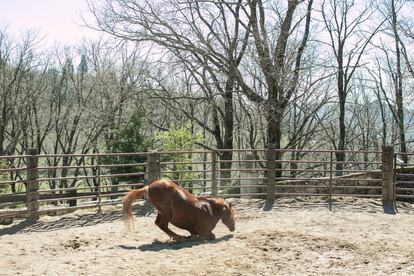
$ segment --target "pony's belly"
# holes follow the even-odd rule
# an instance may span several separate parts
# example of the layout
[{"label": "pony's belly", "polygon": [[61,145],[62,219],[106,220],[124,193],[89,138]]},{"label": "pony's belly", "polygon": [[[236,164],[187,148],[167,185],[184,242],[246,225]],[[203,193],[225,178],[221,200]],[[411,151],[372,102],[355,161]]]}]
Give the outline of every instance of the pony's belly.
[{"label": "pony's belly", "polygon": [[189,223],[189,221],[185,221],[181,219],[174,219],[174,217],[171,221],[171,224],[181,229],[183,229],[189,231],[191,233],[195,233],[195,225],[193,223]]},{"label": "pony's belly", "polygon": [[199,235],[209,235],[215,226],[215,223],[210,220],[207,218],[201,218],[197,217],[193,218],[185,217],[186,218],[174,219],[171,220],[171,224],[181,229],[187,230],[188,231],[192,234]]}]

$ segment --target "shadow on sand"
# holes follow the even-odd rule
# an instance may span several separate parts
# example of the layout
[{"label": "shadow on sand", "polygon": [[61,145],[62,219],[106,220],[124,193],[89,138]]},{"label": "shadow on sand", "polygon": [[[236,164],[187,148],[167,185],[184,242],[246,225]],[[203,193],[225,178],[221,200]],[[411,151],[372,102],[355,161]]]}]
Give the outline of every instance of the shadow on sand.
[{"label": "shadow on sand", "polygon": [[228,234],[224,236],[213,240],[206,241],[197,239],[191,239],[180,242],[171,242],[173,241],[163,242],[156,240],[149,244],[141,245],[137,247],[136,246],[120,245],[119,247],[126,250],[130,250],[151,251],[155,251],[153,252],[164,250],[179,250],[185,248],[189,248],[203,244],[214,244],[231,239],[233,236],[233,234]]},{"label": "shadow on sand", "polygon": [[30,219],[26,219],[24,220],[23,220],[6,228],[0,229],[0,236],[3,235],[10,234],[14,234],[19,232],[23,232],[24,229],[29,228],[37,223],[35,220]]}]

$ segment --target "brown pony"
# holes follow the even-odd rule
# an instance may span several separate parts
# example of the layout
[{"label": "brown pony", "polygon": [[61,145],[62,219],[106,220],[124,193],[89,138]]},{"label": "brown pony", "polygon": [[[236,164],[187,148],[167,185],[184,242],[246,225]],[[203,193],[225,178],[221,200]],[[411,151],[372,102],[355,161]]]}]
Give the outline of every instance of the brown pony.
[{"label": "brown pony", "polygon": [[155,221],[156,225],[173,239],[177,241],[188,237],[179,235],[169,229],[168,224],[170,223],[179,228],[184,229],[190,232],[192,237],[197,237],[210,240],[215,239],[215,235],[212,232],[220,218],[230,231],[235,231],[235,209],[231,207],[231,204],[227,205],[223,199],[208,198],[195,196],[173,182],[169,180],[156,180],[149,185],[143,188],[129,191],[123,200],[123,211],[124,221],[128,227],[132,219],[132,202],[136,199],[142,198],[146,194],[151,202],[159,212]]}]

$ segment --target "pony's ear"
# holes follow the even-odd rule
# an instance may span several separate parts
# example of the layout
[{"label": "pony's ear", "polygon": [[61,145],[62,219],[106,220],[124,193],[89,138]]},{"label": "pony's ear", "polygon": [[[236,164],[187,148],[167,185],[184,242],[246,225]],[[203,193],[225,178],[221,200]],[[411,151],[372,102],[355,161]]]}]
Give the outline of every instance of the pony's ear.
[{"label": "pony's ear", "polygon": [[228,208],[232,208],[232,203],[230,202],[228,206],[230,207]]}]

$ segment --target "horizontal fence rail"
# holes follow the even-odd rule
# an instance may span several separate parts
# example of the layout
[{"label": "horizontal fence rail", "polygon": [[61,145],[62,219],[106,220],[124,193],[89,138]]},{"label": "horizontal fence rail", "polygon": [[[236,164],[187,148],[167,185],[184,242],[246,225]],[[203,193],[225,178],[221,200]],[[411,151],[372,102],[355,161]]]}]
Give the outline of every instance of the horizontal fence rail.
[{"label": "horizontal fence rail", "polygon": [[[294,196],[313,196],[324,197],[330,210],[335,197],[345,197],[349,196],[381,198],[386,201],[391,198],[404,199],[414,198],[414,171],[408,162],[397,166],[396,158],[400,153],[394,154],[391,147],[384,147],[378,151],[345,151],[290,149],[254,149],[212,150],[126,153],[51,154],[38,154],[37,149],[29,149],[25,155],[13,156],[0,156],[0,218],[27,216],[36,218],[40,215],[86,208],[96,208],[101,211],[102,206],[119,204],[128,190],[142,187],[157,179],[166,178],[174,181],[196,195],[209,196],[251,198],[262,198],[272,202],[277,197]],[[337,160],[336,156],[340,152],[345,155],[345,159]]]}]

